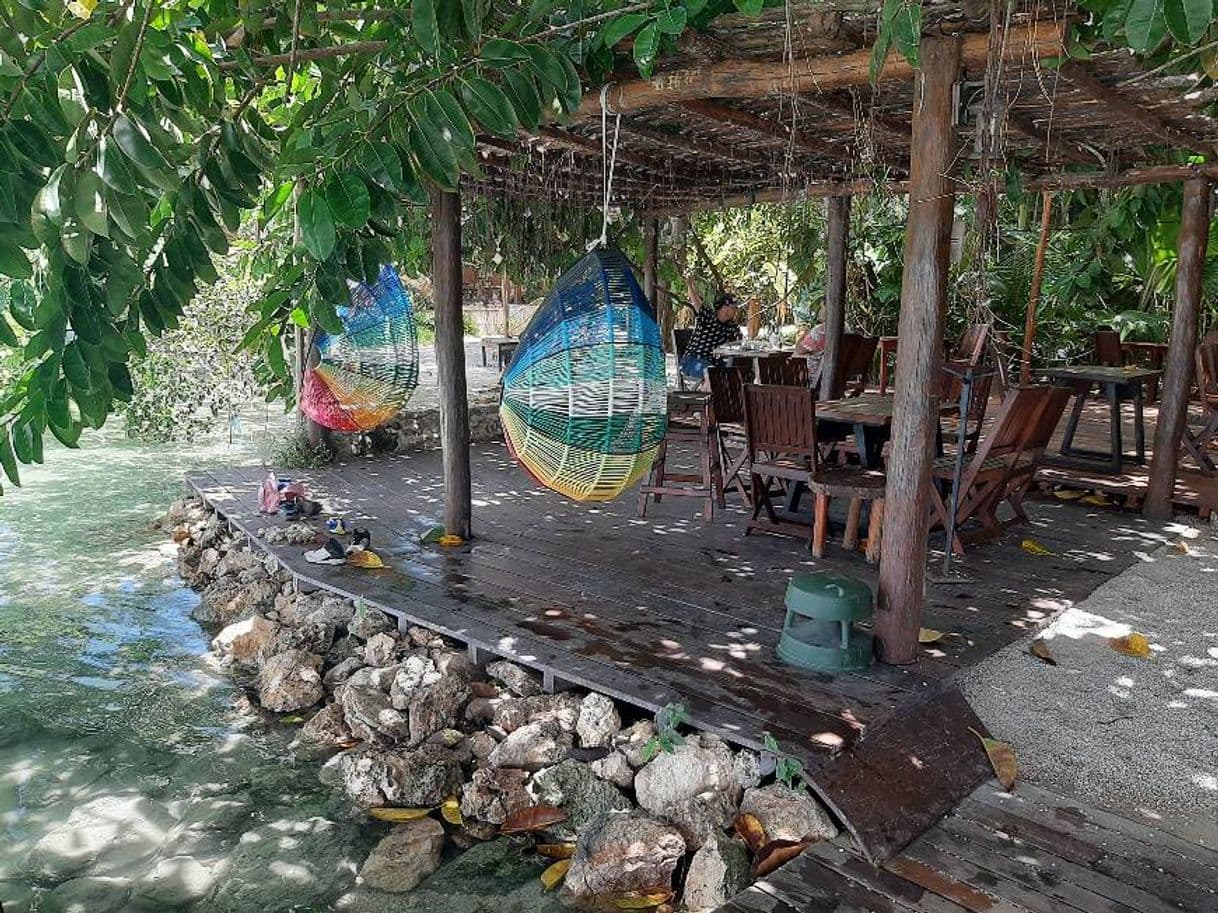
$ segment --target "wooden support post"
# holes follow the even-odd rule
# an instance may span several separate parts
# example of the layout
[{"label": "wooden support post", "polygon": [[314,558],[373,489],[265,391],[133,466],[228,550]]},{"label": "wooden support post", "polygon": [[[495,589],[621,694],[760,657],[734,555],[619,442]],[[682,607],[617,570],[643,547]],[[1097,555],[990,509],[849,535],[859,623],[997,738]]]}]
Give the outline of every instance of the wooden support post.
[{"label": "wooden support post", "polygon": [[510,326],[511,318],[511,302],[509,298],[509,282],[507,273],[505,271],[501,273],[500,289],[501,297],[501,305],[503,313],[503,336],[511,336],[511,330]]},{"label": "wooden support post", "polygon": [[1052,208],[1052,192],[1046,189],[1042,194],[1041,230],[1035,255],[1025,322],[1025,329],[1021,359],[1020,383],[1025,385],[1031,383],[1031,366],[1033,349],[1037,326],[1038,311],[1043,279],[1044,263],[1050,231]]},{"label": "wooden support post", "polygon": [[644,247],[643,286],[644,294],[654,308],[657,304],[658,246],[659,235],[658,220],[654,217],[645,220],[644,228]]},{"label": "wooden support post", "polygon": [[821,399],[837,399],[843,395],[843,378],[840,369],[840,355],[845,326],[846,270],[851,201],[849,194],[827,198],[827,268],[824,313],[825,346],[823,355],[820,392]]},{"label": "wooden support post", "polygon": [[909,211],[905,241],[894,406],[879,575],[878,605],[875,621],[876,650],[880,661],[895,664],[915,663],[919,654],[918,634],[924,607],[931,468],[938,416],[938,401],[954,190],[949,174],[955,156],[954,86],[960,67],[959,39],[935,36],[921,39],[921,68],[915,80]]},{"label": "wooden support post", "polygon": [[433,298],[435,312],[435,343],[445,501],[445,532],[470,539],[472,521],[470,451],[470,435],[462,309],[461,207],[459,193],[432,191],[432,216]]},{"label": "wooden support post", "polygon": [[1203,270],[1205,265],[1210,216],[1210,182],[1202,177],[1185,182],[1178,242],[1178,257],[1175,301],[1163,382],[1147,491],[1142,514],[1151,520],[1169,520],[1173,514],[1172,505],[1181,440],[1186,426],[1200,308]]}]

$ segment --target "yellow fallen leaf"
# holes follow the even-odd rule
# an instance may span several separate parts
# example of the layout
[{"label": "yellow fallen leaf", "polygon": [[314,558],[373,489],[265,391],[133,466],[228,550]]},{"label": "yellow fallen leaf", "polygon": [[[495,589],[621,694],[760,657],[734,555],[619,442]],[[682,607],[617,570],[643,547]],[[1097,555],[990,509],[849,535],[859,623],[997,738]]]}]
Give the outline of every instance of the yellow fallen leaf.
[{"label": "yellow fallen leaf", "polygon": [[1057,662],[1050,649],[1046,641],[1042,638],[1038,638],[1030,644],[1029,653],[1047,664],[1056,666]]},{"label": "yellow fallen leaf", "polygon": [[1016,757],[1013,749],[1010,745],[988,737],[984,736],[970,726],[969,730],[981,741],[996,775],[1005,790],[1010,791],[1015,784],[1018,772]]},{"label": "yellow fallen leaf", "polygon": [[1084,496],[1084,492],[1078,490],[1066,489],[1056,489],[1053,493],[1056,498],[1067,501],[1078,500]]},{"label": "yellow fallen leaf", "polygon": [[559,860],[571,858],[574,855],[576,844],[572,842],[567,842],[563,843],[541,844],[536,845],[536,850],[540,855]]},{"label": "yellow fallen leaf", "polygon": [[450,824],[459,826],[463,824],[463,817],[460,810],[460,801],[454,796],[450,796],[441,804],[441,814],[444,820]]},{"label": "yellow fallen leaf", "polygon": [[1110,639],[1109,643],[1112,649],[1121,654],[1138,658],[1148,658],[1151,654],[1150,644],[1146,636],[1139,632],[1132,632],[1122,637]]},{"label": "yellow fallen leaf", "polygon": [[943,632],[934,629],[926,628],[919,628],[918,640],[920,644],[929,644],[937,642],[945,636]]},{"label": "yellow fallen leaf", "polygon": [[391,822],[402,822],[420,819],[428,815],[434,809],[426,808],[403,808],[382,807],[370,809],[369,814],[373,819]]},{"label": "yellow fallen leaf", "polygon": [[460,536],[451,534],[446,534],[439,537],[437,541],[438,544],[443,547],[457,547],[464,544],[464,540]]},{"label": "yellow fallen leaf", "polygon": [[653,892],[638,891],[604,895],[604,899],[608,900],[611,904],[619,909],[628,910],[642,910],[654,908],[668,901],[672,896],[673,891],[661,889]]},{"label": "yellow fallen leaf", "polygon": [[552,890],[564,879],[571,864],[571,859],[567,858],[558,860],[545,869],[540,876],[543,887],[546,891]]},{"label": "yellow fallen leaf", "polygon": [[1172,550],[1179,554],[1186,555],[1191,554],[1191,550],[1186,540],[1180,538],[1171,544]]},{"label": "yellow fallen leaf", "polygon": [[1037,556],[1045,556],[1050,555],[1053,553],[1035,540],[1031,539],[1024,539],[1021,543],[1021,548],[1028,553]]},{"label": "yellow fallen leaf", "polygon": [[1111,502],[1104,496],[1100,494],[1089,494],[1079,499],[1080,503],[1096,506],[1109,506]]}]

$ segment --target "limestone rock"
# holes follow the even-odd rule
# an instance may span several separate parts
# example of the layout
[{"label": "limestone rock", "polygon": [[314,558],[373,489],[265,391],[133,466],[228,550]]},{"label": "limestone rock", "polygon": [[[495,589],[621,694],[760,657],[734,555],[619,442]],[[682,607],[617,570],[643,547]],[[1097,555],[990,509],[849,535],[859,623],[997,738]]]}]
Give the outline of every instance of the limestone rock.
[{"label": "limestone rock", "polygon": [[273,583],[266,579],[247,584],[231,577],[220,577],[203,591],[199,603],[191,613],[194,618],[203,623],[225,626],[256,613],[264,614],[272,608],[277,590]]},{"label": "limestone rock", "polygon": [[321,656],[298,650],[291,650],[273,656],[265,660],[259,673],[258,684],[259,700],[263,707],[274,712],[288,712],[303,709],[319,701],[324,695],[320,672]]},{"label": "limestone rock", "polygon": [[48,830],[33,847],[27,861],[27,868],[36,879],[53,883],[63,881],[87,869],[91,875],[109,875],[123,873],[133,864],[150,857],[159,850],[172,820],[164,806],[138,795],[112,795],[81,803],[75,807],[65,822]]},{"label": "limestone rock", "polygon": [[365,747],[340,754],[323,766],[318,778],[325,784],[332,778],[336,777],[353,801],[365,809],[383,806],[386,802],[381,786],[385,776],[383,755],[373,749]]},{"label": "limestone rock", "polygon": [[530,723],[509,734],[492,752],[488,760],[491,766],[517,768],[533,771],[556,764],[563,760],[571,743],[570,735],[562,732],[557,723]]},{"label": "limestone rock", "polygon": [[399,754],[391,753],[384,755],[379,785],[380,790],[390,804],[408,807],[430,807],[440,805],[446,798],[460,793],[463,783],[462,768],[459,759],[452,751],[441,746],[428,744],[412,751]]},{"label": "limestone rock", "polygon": [[473,757],[479,760],[484,760],[488,758],[498,743],[492,735],[483,731],[478,731],[471,734],[468,738],[468,744]]},{"label": "limestone rock", "polygon": [[751,789],[745,792],[739,811],[754,815],[762,825],[768,840],[787,840],[798,841],[806,837],[831,839],[837,835],[838,829],[826,810],[805,790],[793,790],[780,783],[774,783],[767,786]]},{"label": "limestone rock", "polygon": [[612,742],[613,737],[621,727],[621,719],[613,700],[603,695],[589,692],[583,699],[580,705],[576,729],[579,744],[586,748],[608,747]]},{"label": "limestone rock", "polygon": [[367,665],[375,667],[386,667],[392,665],[395,659],[398,644],[396,638],[390,633],[378,633],[367,639],[364,650],[364,659]]},{"label": "limestone rock", "polygon": [[573,692],[559,692],[551,694],[543,694],[525,698],[523,702],[528,713],[528,722],[556,722],[564,732],[571,733],[575,731],[581,708],[581,698]]},{"label": "limestone rock", "polygon": [[330,703],[325,706],[302,726],[290,748],[302,756],[316,758],[340,750],[352,736],[350,729],[346,723],[341,705],[337,703]]},{"label": "limestone rock", "polygon": [[216,877],[211,869],[189,855],[178,855],[159,860],[149,873],[140,878],[135,888],[133,899],[140,905],[161,909],[182,907],[199,901],[211,890]]},{"label": "limestone rock", "polygon": [[346,630],[352,619],[354,608],[350,601],[330,596],[325,596],[317,607],[305,617],[304,622],[309,623],[318,623],[325,624],[337,630]]},{"label": "limestone rock", "polygon": [[689,849],[697,849],[727,829],[737,814],[739,791],[716,791],[712,790],[694,796],[681,799],[666,808],[662,817],[674,825],[682,835]]},{"label": "limestone rock", "polygon": [[702,845],[692,857],[685,879],[683,894],[683,910],[687,913],[708,913],[726,904],[728,900],[747,888],[752,880],[748,852],[742,844],[723,835],[718,835]]},{"label": "limestone rock", "polygon": [[334,642],[335,629],[330,625],[320,622],[305,622],[299,625],[282,625],[276,637],[273,653],[284,652],[288,650],[301,650],[322,655],[327,654]]},{"label": "limestone rock", "polygon": [[341,689],[340,701],[346,723],[355,737],[368,741],[378,740],[383,736],[393,740],[406,738],[409,733],[408,719],[405,714],[393,708],[388,695],[378,689],[359,687],[350,681]]},{"label": "limestone rock", "polygon": [[727,793],[734,801],[738,801],[740,789],[735,777],[734,758],[730,749],[721,740],[704,736],[700,739],[689,737],[671,752],[661,752],[636,774],[635,783],[636,795],[640,806],[654,814],[663,815],[666,810],[680,802],[706,793],[719,792]]},{"label": "limestone rock", "polygon": [[574,760],[567,760],[534,776],[530,789],[538,803],[563,808],[568,814],[568,819],[552,829],[559,839],[573,839],[602,814],[629,810],[633,803],[614,786],[597,777],[588,765]]},{"label": "limestone rock", "polygon": [[365,641],[378,634],[392,631],[396,629],[394,621],[387,615],[379,610],[360,601],[354,608],[348,630],[352,635]]},{"label": "limestone rock", "polygon": [[412,645],[419,648],[440,647],[444,645],[443,639],[436,633],[426,628],[416,625],[408,626],[406,633]]},{"label": "limestone rock", "polygon": [[242,667],[257,667],[264,658],[272,653],[271,649],[280,627],[277,623],[269,620],[261,614],[255,614],[244,620],[226,626],[212,641],[212,647],[221,658]]},{"label": "limestone rock", "polygon": [[331,668],[323,677],[323,684],[328,688],[332,689],[348,681],[354,672],[364,667],[363,660],[355,655],[342,660]]},{"label": "limestone rock", "polygon": [[238,577],[246,571],[265,571],[264,557],[247,549],[235,549],[228,552],[219,562],[215,572],[217,577]]},{"label": "limestone rock", "polygon": [[647,761],[646,754],[648,745],[657,733],[654,723],[649,720],[640,720],[619,732],[613,739],[613,746],[621,752],[632,767],[637,769],[643,766]]},{"label": "limestone rock", "polygon": [[476,670],[466,653],[452,650],[446,647],[431,648],[431,657],[441,675],[461,675],[468,679],[474,676]]},{"label": "limestone rock", "polygon": [[635,773],[622,752],[615,751],[604,758],[589,763],[590,769],[599,777],[622,788],[629,788],[633,785]]},{"label": "limestone rock", "polygon": [[489,664],[486,669],[487,674],[501,682],[514,694],[520,697],[529,697],[541,694],[542,690],[541,684],[533,675],[517,664],[505,660],[501,660]]},{"label": "limestone rock", "polygon": [[474,772],[471,781],[464,785],[461,797],[461,812],[464,817],[500,825],[508,815],[535,804],[525,786],[530,776],[526,770],[508,768],[484,768]]},{"label": "limestone rock", "polygon": [[438,868],[445,837],[444,827],[434,818],[426,817],[398,825],[378,843],[360,869],[359,876],[362,883],[379,890],[397,893],[409,891]]},{"label": "limestone rock", "polygon": [[451,675],[418,689],[411,698],[409,704],[409,729],[412,744],[419,744],[433,734],[451,726],[459,720],[465,703],[469,701],[471,694],[468,683],[462,676]]},{"label": "limestone rock", "polygon": [[766,772],[763,768],[762,759],[757,752],[743,748],[735,754],[734,766],[737,782],[742,789],[750,789],[759,785]]},{"label": "limestone rock", "polygon": [[671,826],[639,813],[603,816],[581,834],[564,886],[564,894],[576,898],[633,891],[647,891],[671,885],[673,871],[685,852],[685,844],[679,833]]},{"label": "limestone rock", "polygon": [[411,654],[403,660],[390,688],[390,695],[395,709],[405,710],[409,708],[411,699],[420,688],[431,685],[439,681],[441,676],[430,657],[420,654]]}]

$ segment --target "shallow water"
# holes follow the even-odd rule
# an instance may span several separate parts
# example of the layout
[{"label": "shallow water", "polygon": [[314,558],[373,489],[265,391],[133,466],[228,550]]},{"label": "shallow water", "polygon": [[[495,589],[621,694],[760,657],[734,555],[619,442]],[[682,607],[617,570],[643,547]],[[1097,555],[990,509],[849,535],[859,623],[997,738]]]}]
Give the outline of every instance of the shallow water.
[{"label": "shallow water", "polygon": [[[80,450],[49,449],[45,467],[23,467],[22,489],[7,487],[0,501],[0,902],[5,913],[32,910],[114,910],[137,909],[209,911],[324,909],[353,883],[355,867],[375,838],[329,789],[318,786],[315,764],[297,764],[286,751],[290,729],[254,724],[233,708],[238,693],[228,678],[210,669],[204,656],[210,638],[188,615],[198,597],[177,577],[173,547],[152,524],[182,491],[182,474],[192,466],[258,462],[271,436],[291,420],[258,410],[232,444],[225,438],[183,446],[142,446],[126,441],[117,429],[87,435]],[[265,897],[255,893],[268,872],[278,883]]]}]

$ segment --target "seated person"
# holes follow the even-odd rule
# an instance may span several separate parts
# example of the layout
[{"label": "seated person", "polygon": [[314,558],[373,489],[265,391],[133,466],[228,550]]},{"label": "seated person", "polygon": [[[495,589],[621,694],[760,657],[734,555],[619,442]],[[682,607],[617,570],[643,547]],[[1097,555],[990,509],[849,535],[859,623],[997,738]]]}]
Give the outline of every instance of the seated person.
[{"label": "seated person", "polygon": [[701,384],[704,380],[706,368],[715,362],[714,349],[727,343],[738,341],[743,337],[738,322],[738,305],[734,296],[729,293],[721,293],[716,300],[714,308],[703,307],[697,312],[693,334],[678,367],[682,375]]},{"label": "seated person", "polygon": [[826,340],[825,327],[822,316],[821,322],[817,324],[802,337],[795,347],[795,354],[807,357],[810,378],[818,378],[822,367]]}]

